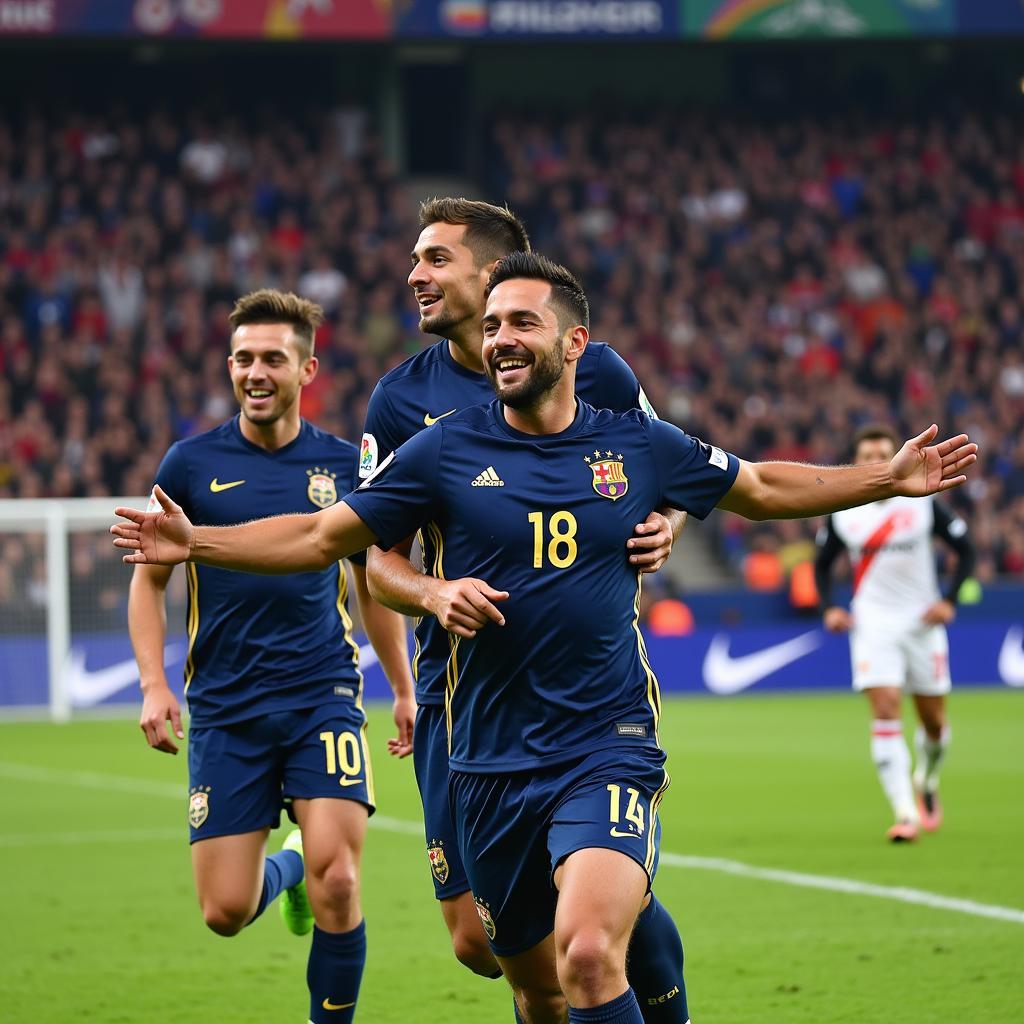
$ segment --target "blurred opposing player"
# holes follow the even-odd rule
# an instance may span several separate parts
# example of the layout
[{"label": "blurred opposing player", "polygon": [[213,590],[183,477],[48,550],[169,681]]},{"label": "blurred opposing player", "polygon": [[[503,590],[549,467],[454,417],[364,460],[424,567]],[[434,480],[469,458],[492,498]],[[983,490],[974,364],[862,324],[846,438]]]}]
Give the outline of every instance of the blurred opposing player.
[{"label": "blurred opposing player", "polygon": [[[186,560],[269,573],[308,570],[374,542],[393,543],[421,528],[434,530],[444,570],[426,584],[436,590],[446,577],[502,588],[500,606],[488,600],[472,616],[474,637],[451,636],[446,692],[452,806],[461,850],[480,918],[528,1024],[565,1024],[584,1023],[641,1024],[643,1016],[626,974],[627,945],[656,873],[660,838],[659,805],[669,782],[658,738],[660,695],[637,624],[641,574],[623,558],[623,545],[643,512],[664,504],[705,516],[715,505],[757,519],[819,514],[900,494],[921,495],[958,485],[977,456],[964,435],[933,445],[935,426],[905,444],[888,465],[828,468],[786,463],[748,464],[636,410],[618,415],[575,399],[574,374],[588,342],[588,299],[571,273],[539,257],[517,253],[500,262],[490,280],[484,327],[483,358],[499,400],[454,414],[402,445],[353,494],[315,516],[287,516],[226,528],[194,527],[178,506],[157,490],[160,512],[116,509],[125,520],[111,528],[129,563]],[[483,471],[499,485],[474,487]]]},{"label": "blurred opposing player", "polygon": [[[358,885],[360,856],[374,796],[358,659],[347,608],[347,579],[344,566],[334,561],[319,572],[262,579],[208,567],[188,566],[188,653],[185,681],[190,711],[188,813],[196,887],[204,920],[218,935],[234,935],[260,915],[279,893],[284,921],[297,934],[314,932],[307,971],[313,1023],[352,1021],[367,949]],[[161,463],[156,482],[200,523],[223,525],[268,515],[313,511],[331,506],[356,480],[357,450],[300,418],[300,394],[318,371],[312,343],[323,314],[317,305],[294,295],[264,289],[241,298],[230,316],[233,329],[228,367],[241,414],[207,433],[174,444]],[[179,709],[164,674],[165,591],[171,571],[161,566],[137,565],[129,597],[129,626],[145,695],[140,726],[154,749],[177,753],[165,722],[182,738]],[[391,750],[399,755],[410,753],[414,703],[403,619],[369,599],[361,554],[350,558],[364,624],[395,691],[395,721],[400,733]],[[283,851],[264,857],[267,839],[285,804],[301,829],[288,835]]]},{"label": "blurred opposing player", "polygon": [[[893,843],[916,840],[919,827],[932,832],[942,823],[942,808],[938,793],[939,772],[950,738],[945,699],[951,688],[946,627],[954,618],[958,591],[973,569],[974,553],[965,522],[932,498],[897,497],[832,514],[820,534],[815,570],[826,630],[850,633],[854,689],[867,694],[873,716],[871,751],[881,785],[892,806],[896,821],[886,834]],[[898,448],[897,436],[886,426],[863,427],[854,439],[854,464],[888,463]],[[849,553],[853,571],[853,599],[850,611],[832,603],[831,573],[834,562],[845,548]],[[920,723],[915,736],[917,759],[914,774],[901,720],[901,696],[904,689],[912,695]],[[939,592],[932,541],[941,538],[958,556],[946,593]]]},{"label": "blurred opposing player", "polygon": [[[530,249],[522,222],[505,208],[467,199],[437,198],[421,204],[421,232],[414,249],[408,281],[420,306],[420,331],[444,338],[403,363],[380,380],[370,399],[361,450],[360,476],[367,478],[390,453],[421,431],[461,409],[492,402],[494,395],[481,358],[484,290],[495,261],[513,251]],[[481,600],[474,586],[463,582],[443,585],[424,609],[425,575],[410,563],[411,541],[388,553],[372,547],[368,552],[368,579],[373,595],[385,605],[417,618],[416,690],[418,706],[414,761],[424,812],[428,856],[434,888],[459,961],[481,975],[494,977],[499,973],[474,905],[458,849],[448,799],[448,738],[444,715],[445,682],[450,653],[450,632],[467,636],[467,616]],[[631,979],[640,993],[649,1024],[682,1024],[688,1017],[682,971],[683,953],[678,930],[667,911],[654,899],[637,927],[631,949]],[[633,372],[609,345],[591,342],[579,362],[576,387],[581,397],[595,407],[623,411],[637,407],[654,414]],[[629,542],[631,563],[643,572],[654,572],[663,565],[685,521],[685,513],[666,508],[647,517]],[[422,534],[425,570],[435,576],[443,559],[432,530]],[[501,486],[494,474],[484,471],[472,486],[482,488]]]}]

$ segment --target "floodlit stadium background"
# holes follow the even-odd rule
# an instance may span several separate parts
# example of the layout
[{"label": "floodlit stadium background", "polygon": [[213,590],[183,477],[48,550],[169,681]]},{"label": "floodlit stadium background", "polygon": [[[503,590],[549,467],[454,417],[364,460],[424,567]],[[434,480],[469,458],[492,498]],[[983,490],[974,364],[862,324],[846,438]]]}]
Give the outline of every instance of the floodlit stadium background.
[{"label": "floodlit stadium background", "polygon": [[[132,1001],[160,976],[155,960],[178,953],[198,1005],[158,1014],[158,1020],[241,1019],[246,1001],[291,1012],[295,964],[283,964],[273,997],[262,987],[285,939],[267,927],[230,950],[203,932],[189,892],[181,815],[170,798],[185,766],[148,752],[126,717],[113,726],[88,720],[134,702],[136,681],[124,627],[127,576],[104,535],[112,495],[143,495],[168,444],[233,414],[225,367],[228,311],[236,295],[262,284],[290,288],[322,302],[330,317],[317,341],[322,373],[303,398],[306,417],[358,441],[367,397],[378,377],[425,343],[405,280],[420,198],[458,193],[508,203],[525,218],[535,247],[579,272],[592,297],[594,332],[628,359],[662,416],[745,457],[841,461],[851,432],[866,419],[967,431],[983,446],[977,474],[949,499],[969,522],[979,551],[977,581],[951,633],[956,743],[946,774],[953,802],[947,832],[904,858],[876,848],[886,819],[866,755],[864,709],[850,696],[846,640],[821,633],[805,575],[816,523],[754,526],[722,513],[688,526],[668,568],[645,584],[648,646],[665,692],[707,696],[669,704],[667,741],[676,782],[665,820],[667,851],[891,887],[909,886],[1014,912],[1024,901],[1011,853],[1020,834],[1017,689],[1024,677],[1024,7],[1006,0],[594,0],[574,3],[449,0],[0,0],[0,722],[0,767],[9,808],[0,827],[0,863],[53,884],[24,892],[27,942],[7,927],[19,1020],[68,1019],[69,1002],[48,1017],[37,996],[56,982],[92,987],[95,1020],[142,1020]],[[662,872],[690,950],[696,1020],[805,1020],[920,1019],[929,1005],[966,1019],[1008,1020],[1022,987],[1009,955],[1022,919],[776,887],[681,863]],[[397,824],[376,834],[367,900],[410,965],[401,972],[372,943],[368,990],[404,981],[435,1017],[489,1021],[507,1002],[454,965],[425,884],[408,766],[381,766],[382,817]],[[136,980],[120,998],[87,936],[99,917],[119,971]],[[736,660],[789,641],[790,660],[737,683]],[[182,583],[172,594],[169,664],[184,661]],[[420,1019],[382,1001],[362,1011],[364,1020]],[[171,917],[166,935],[153,942],[152,902]],[[386,693],[379,670],[367,663],[368,693]],[[378,762],[388,726],[383,711],[374,718]],[[72,726],[18,724],[49,713]],[[146,890],[152,863],[172,881]],[[80,862],[96,885],[69,879]]]}]

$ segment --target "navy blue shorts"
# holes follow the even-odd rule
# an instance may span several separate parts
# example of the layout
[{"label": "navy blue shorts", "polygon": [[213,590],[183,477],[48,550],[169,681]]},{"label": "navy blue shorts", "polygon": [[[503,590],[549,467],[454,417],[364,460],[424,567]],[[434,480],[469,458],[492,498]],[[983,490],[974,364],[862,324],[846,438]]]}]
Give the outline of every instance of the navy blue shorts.
[{"label": "navy blue shorts", "polygon": [[456,833],[450,808],[448,788],[449,782],[448,738],[444,705],[421,705],[418,709],[415,725],[413,754],[415,773],[423,807],[427,855],[437,900],[448,899],[469,891],[470,887],[459,851]]},{"label": "navy blue shorts", "polygon": [[365,734],[365,713],[352,701],[341,701],[316,708],[278,713],[224,727],[193,726],[188,733],[189,789],[188,815],[191,842],[226,835],[241,834],[279,825],[281,809],[290,810],[290,800],[328,797],[354,800],[365,804],[372,815],[374,808],[373,777]]},{"label": "navy blue shorts", "polygon": [[647,872],[649,889],[657,870],[661,828],[657,810],[670,779],[664,768],[665,753],[655,748],[615,747],[543,770],[498,775],[451,772],[450,790],[461,850],[478,911],[493,950],[499,956],[512,956],[530,949],[553,931],[557,894],[552,880],[556,867],[571,854],[581,849],[604,848],[615,850],[635,859]]}]

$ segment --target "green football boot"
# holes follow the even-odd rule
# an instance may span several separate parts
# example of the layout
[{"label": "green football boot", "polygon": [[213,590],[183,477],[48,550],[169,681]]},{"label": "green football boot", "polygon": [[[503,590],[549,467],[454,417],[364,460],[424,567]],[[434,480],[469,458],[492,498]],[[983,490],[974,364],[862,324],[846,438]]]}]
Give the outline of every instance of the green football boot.
[{"label": "green football boot", "polygon": [[[306,935],[313,929],[314,918],[307,894],[304,878],[298,884],[283,891],[279,900],[280,913],[286,927],[296,935]],[[303,856],[301,830],[293,829],[282,843],[282,850],[292,850]]]}]

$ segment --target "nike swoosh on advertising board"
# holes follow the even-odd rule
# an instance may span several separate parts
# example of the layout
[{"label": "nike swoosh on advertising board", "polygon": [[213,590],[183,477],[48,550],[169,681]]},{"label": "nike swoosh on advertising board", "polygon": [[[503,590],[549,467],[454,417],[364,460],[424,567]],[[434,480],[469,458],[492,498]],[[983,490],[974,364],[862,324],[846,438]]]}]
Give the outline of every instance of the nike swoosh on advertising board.
[{"label": "nike swoosh on advertising board", "polygon": [[1024,687],[1024,650],[1022,646],[1024,642],[1024,628],[1017,626],[1012,626],[1007,632],[1000,649],[998,660],[998,669],[999,675],[1003,682],[1013,687]]},{"label": "nike swoosh on advertising board", "polygon": [[812,630],[789,640],[749,654],[734,657],[729,654],[730,636],[725,633],[715,634],[706,653],[702,668],[704,683],[711,692],[724,695],[740,692],[818,648],[822,642],[822,634],[817,630]]},{"label": "nike swoosh on advertising board", "polygon": [[[138,667],[134,658],[126,659],[100,669],[86,669],[86,657],[84,649],[75,647],[70,651],[65,667],[65,677],[68,693],[72,704],[79,707],[92,706],[139,681]],[[164,652],[164,664],[172,664],[186,656],[186,648],[183,644],[166,645]],[[360,668],[365,669],[377,663],[379,659],[370,643],[360,647]]]},{"label": "nike swoosh on advertising board", "polygon": [[[73,647],[69,653],[65,666],[65,680],[68,693],[72,704],[81,707],[93,706],[139,680],[138,666],[134,658],[123,660],[101,669],[90,670],[86,668],[86,653],[81,647]],[[186,649],[184,644],[167,645],[164,650],[164,664],[172,664],[184,657]]]}]

